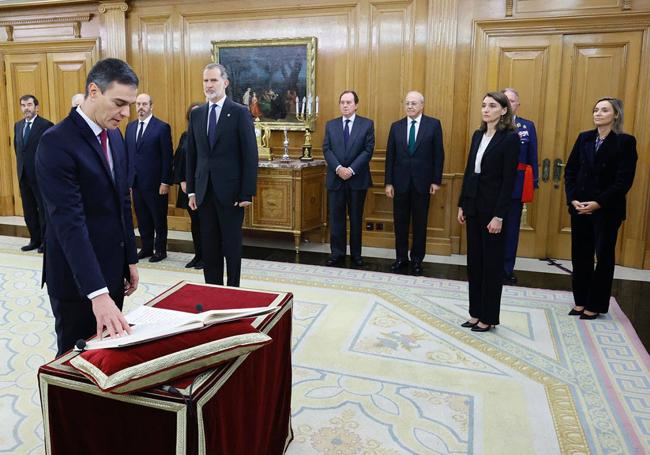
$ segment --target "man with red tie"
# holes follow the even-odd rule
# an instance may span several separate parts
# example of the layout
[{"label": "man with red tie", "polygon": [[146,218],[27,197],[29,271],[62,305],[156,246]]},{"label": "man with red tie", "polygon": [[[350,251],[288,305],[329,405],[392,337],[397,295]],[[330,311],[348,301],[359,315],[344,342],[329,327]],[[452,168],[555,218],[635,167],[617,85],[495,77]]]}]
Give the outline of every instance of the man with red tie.
[{"label": "man with red tie", "polygon": [[105,327],[110,336],[119,336],[131,331],[121,312],[124,295],[130,295],[137,289],[138,279],[136,250],[131,214],[126,151],[121,134],[117,128],[121,120],[129,116],[129,107],[135,100],[139,79],[125,61],[109,58],[96,63],[87,76],[85,98],[81,105],[72,109],[66,118],[51,128],[42,136],[36,155],[36,171],[39,182],[45,189],[43,196],[48,222],[43,272],[55,320],[58,357],[74,346],[76,341],[94,334],[101,335]]}]

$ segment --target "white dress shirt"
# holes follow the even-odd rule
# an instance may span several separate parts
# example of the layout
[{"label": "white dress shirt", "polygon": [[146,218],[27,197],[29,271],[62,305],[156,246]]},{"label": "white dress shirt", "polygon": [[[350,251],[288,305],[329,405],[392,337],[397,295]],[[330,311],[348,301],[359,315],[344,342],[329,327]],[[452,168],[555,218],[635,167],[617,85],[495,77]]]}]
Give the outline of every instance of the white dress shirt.
[{"label": "white dress shirt", "polygon": [[474,169],[474,173],[481,174],[481,164],[484,153],[490,142],[493,136],[488,136],[484,133],[479,146],[476,157]]},{"label": "white dress shirt", "polygon": [[416,121],[415,126],[415,139],[417,140],[419,130],[420,122],[421,124],[422,113],[415,118],[412,118],[407,116],[407,121],[406,142],[408,147],[409,135],[412,122],[414,119]]}]

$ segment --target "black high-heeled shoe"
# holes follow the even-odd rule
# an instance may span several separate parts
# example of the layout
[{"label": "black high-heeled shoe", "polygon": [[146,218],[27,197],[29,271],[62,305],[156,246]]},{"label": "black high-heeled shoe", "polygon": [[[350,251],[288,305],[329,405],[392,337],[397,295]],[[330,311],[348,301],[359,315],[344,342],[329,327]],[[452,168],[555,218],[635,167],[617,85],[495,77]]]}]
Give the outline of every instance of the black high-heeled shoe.
[{"label": "black high-heeled shoe", "polygon": [[598,318],[600,314],[598,313],[596,313],[592,315],[588,315],[584,313],[580,315],[580,319],[585,320],[594,320]]},{"label": "black high-heeled shoe", "polygon": [[573,316],[579,316],[583,315],[584,309],[583,307],[583,310],[577,310],[574,308],[572,308],[568,315]]},{"label": "black high-heeled shoe", "polygon": [[473,323],[469,321],[467,321],[461,324],[461,327],[466,328],[471,328],[477,325],[478,323],[478,319],[477,321]]},{"label": "black high-heeled shoe", "polygon": [[477,325],[476,325],[471,328],[471,331],[478,332],[487,332],[491,330],[491,329],[495,327],[493,325],[489,325],[485,327],[481,327]]}]

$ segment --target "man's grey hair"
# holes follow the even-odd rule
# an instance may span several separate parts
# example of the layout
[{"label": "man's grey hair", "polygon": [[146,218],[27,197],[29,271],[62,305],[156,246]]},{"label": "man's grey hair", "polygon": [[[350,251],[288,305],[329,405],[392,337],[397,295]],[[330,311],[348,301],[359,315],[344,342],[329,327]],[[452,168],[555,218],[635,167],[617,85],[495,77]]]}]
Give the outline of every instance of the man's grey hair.
[{"label": "man's grey hair", "polygon": [[220,71],[221,77],[226,80],[230,79],[229,78],[227,70],[224,65],[217,63],[210,63],[205,66],[204,71],[205,71],[213,69],[219,69]]},{"label": "man's grey hair", "polygon": [[502,93],[508,92],[512,92],[517,98],[518,99],[519,99],[519,95],[517,91],[513,88],[507,87],[509,88],[504,88],[502,91]]}]

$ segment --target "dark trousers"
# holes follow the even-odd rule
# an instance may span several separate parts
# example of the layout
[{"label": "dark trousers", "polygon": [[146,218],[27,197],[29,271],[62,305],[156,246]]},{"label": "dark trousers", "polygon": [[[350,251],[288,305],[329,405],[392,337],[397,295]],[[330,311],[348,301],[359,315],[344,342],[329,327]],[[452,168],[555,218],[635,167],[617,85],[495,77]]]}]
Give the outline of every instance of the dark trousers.
[{"label": "dark trousers", "polygon": [[[88,338],[96,333],[96,320],[92,308],[92,304],[88,299],[76,300],[68,300],[60,299],[50,296],[50,301],[55,321],[55,329],[57,337],[57,358],[75,346],[76,340]],[[121,292],[110,293],[110,295],[120,310],[122,309],[124,297],[123,291]]]},{"label": "dark trousers", "polygon": [[409,225],[410,224],[413,232],[412,243],[410,258],[412,262],[422,262],[425,255],[429,205],[430,197],[429,193],[418,193],[411,182],[407,191],[403,193],[395,193],[393,201],[393,213],[395,236],[396,260],[408,260],[408,247]]},{"label": "dark trousers", "polygon": [[505,253],[504,268],[504,274],[508,276],[512,275],[514,268],[519,239],[521,216],[523,205],[520,200],[512,199],[509,210],[504,220],[504,224],[506,228]]},{"label": "dark trousers", "polygon": [[[610,217],[603,213],[596,212],[592,215],[571,215],[571,242],[572,264],[573,268],[572,281],[574,300],[576,306],[584,306],[586,310],[598,313],[608,313],[615,263],[615,249],[618,230],[622,221],[617,217]],[[596,264],[594,268],[594,254],[596,258]]]},{"label": "dark trousers", "polygon": [[236,287],[240,285],[242,243],[242,227],[244,216],[244,209],[240,207],[220,205],[212,194],[210,184],[205,198],[198,209],[201,235],[202,251],[204,266],[203,270],[205,283],[223,285],[224,257],[226,261],[227,277],[227,285]]},{"label": "dark trousers", "polygon": [[467,217],[467,269],[469,285],[469,313],[472,318],[477,318],[483,323],[493,325],[499,324],[500,303],[502,291],[505,234],[503,228],[500,234],[490,234],[486,228],[492,218],[492,214],[479,213],[475,215]]},{"label": "dark trousers", "polygon": [[201,234],[200,221],[199,217],[198,210],[193,210],[188,207],[187,210],[190,217],[191,223],[191,232],[195,255],[198,259],[202,259],[202,249]]},{"label": "dark trousers", "polygon": [[45,231],[45,212],[41,195],[37,183],[34,179],[30,179],[23,175],[19,180],[19,187],[24,215],[24,219],[30,235],[30,243],[41,245],[43,242]]},{"label": "dark trousers", "polygon": [[167,219],[168,195],[160,195],[157,189],[141,189],[133,188],[133,196],[138,226],[142,244],[142,250],[148,252],[154,252],[165,255],[166,251],[168,228]]},{"label": "dark trousers", "polygon": [[339,190],[328,190],[328,199],[330,234],[331,257],[335,259],[340,259],[346,255],[346,213],[349,217],[350,223],[350,253],[352,258],[361,258],[362,230],[362,221],[364,205],[367,189],[357,190],[351,189],[345,181]]}]

